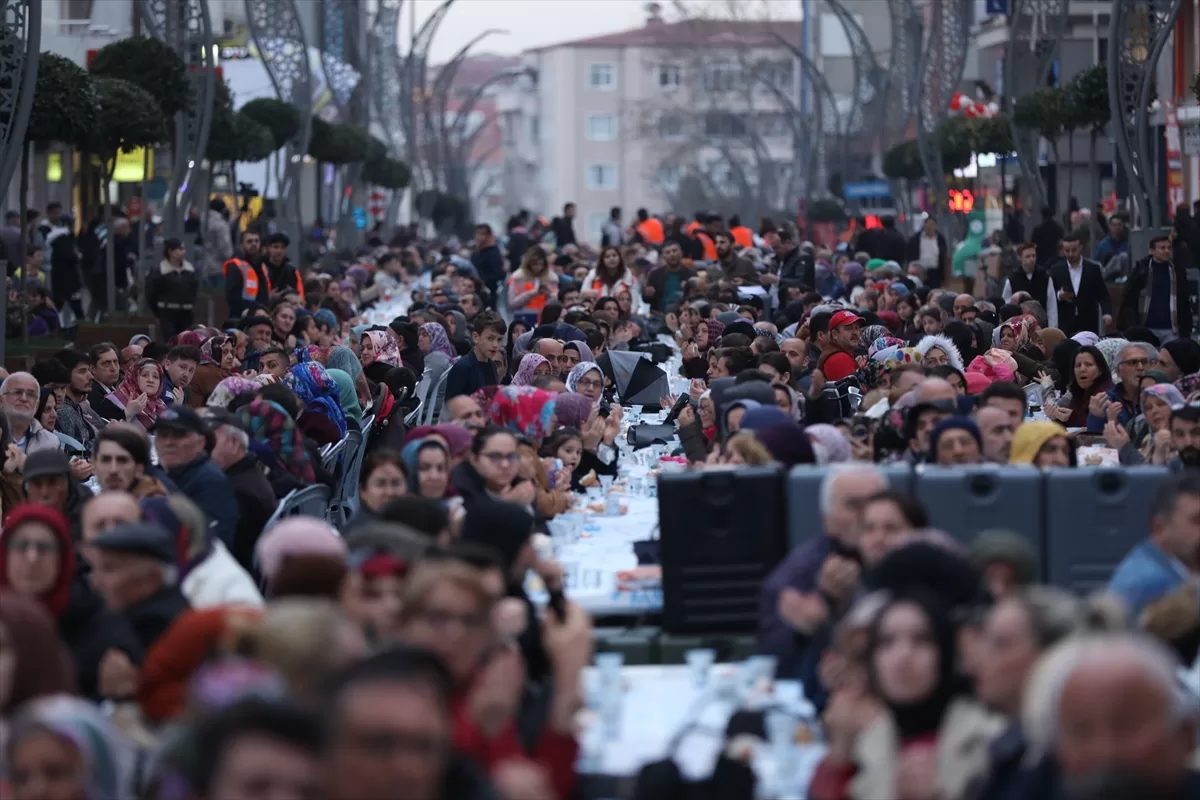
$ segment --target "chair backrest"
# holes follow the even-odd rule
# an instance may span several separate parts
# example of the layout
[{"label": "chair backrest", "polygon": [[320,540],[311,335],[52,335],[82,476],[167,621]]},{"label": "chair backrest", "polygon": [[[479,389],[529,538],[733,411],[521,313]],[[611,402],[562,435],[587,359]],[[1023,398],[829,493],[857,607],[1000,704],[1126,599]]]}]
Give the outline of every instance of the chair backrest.
[{"label": "chair backrest", "polygon": [[329,488],[322,484],[315,484],[298,489],[293,490],[281,500],[275,511],[264,526],[263,531],[270,529],[275,523],[287,517],[301,514],[324,519],[326,515],[329,497]]},{"label": "chair backrest", "polygon": [[364,437],[362,431],[348,431],[345,441],[345,455],[342,473],[336,487],[334,500],[336,505],[348,505],[352,512],[357,506],[357,500],[358,480],[365,454]]},{"label": "chair backrest", "polygon": [[325,471],[332,473],[336,471],[339,460],[345,452],[347,439],[344,439],[335,444],[327,446],[326,450],[322,452],[322,465]]},{"label": "chair backrest", "polygon": [[1021,466],[978,465],[966,467],[948,467],[926,466],[918,472],[915,493],[927,510],[931,527],[947,532],[964,545],[969,545],[982,533],[992,529],[1007,529],[1026,537],[1039,558],[1044,547],[1045,482],[1041,471]]},{"label": "chair backrest", "polygon": [[422,411],[419,424],[424,425],[431,425],[437,422],[445,401],[444,394],[445,385],[450,371],[446,369],[436,382],[432,383],[427,394],[422,399]]}]

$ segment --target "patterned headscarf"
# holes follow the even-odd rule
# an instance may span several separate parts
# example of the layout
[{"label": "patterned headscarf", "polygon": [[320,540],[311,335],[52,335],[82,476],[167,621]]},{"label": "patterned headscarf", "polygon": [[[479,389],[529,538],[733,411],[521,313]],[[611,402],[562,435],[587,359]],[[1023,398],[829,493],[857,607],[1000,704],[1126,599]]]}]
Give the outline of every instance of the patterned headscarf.
[{"label": "patterned headscarf", "polygon": [[598,364],[594,362],[581,362],[573,367],[565,381],[568,392],[578,392],[578,382],[588,373],[594,370],[600,373],[602,382],[604,378],[603,372]]},{"label": "patterned headscarf", "polygon": [[708,348],[712,348],[716,346],[717,341],[720,339],[725,328],[725,325],[713,317],[701,320],[705,324],[709,331]]},{"label": "patterned headscarf", "polygon": [[805,432],[814,445],[814,451],[818,459],[818,463],[825,464],[831,464],[847,462],[852,459],[852,451],[850,441],[843,431],[831,425],[825,424],[814,424],[806,427]]},{"label": "patterned headscarf", "polygon": [[336,426],[343,437],[347,431],[346,417],[340,403],[340,389],[326,369],[316,362],[309,361],[291,367],[282,381],[310,408],[317,406]]},{"label": "patterned headscarf", "polygon": [[548,360],[539,354],[535,353],[526,353],[522,358],[516,372],[513,377],[511,384],[515,386],[527,386],[532,385],[537,368],[543,364],[549,364]]},{"label": "patterned headscarf", "polygon": [[580,355],[580,362],[590,362],[595,360],[593,352],[586,342],[576,341],[568,341],[564,343],[564,351],[569,350],[574,350]]},{"label": "patterned headscarf", "polygon": [[868,357],[872,358],[878,353],[889,348],[895,347],[899,348],[905,346],[905,340],[890,336],[889,335],[880,336],[873,340],[868,348]]},{"label": "patterned headscarf", "polygon": [[1034,333],[1040,330],[1040,325],[1035,316],[1028,314],[1023,314],[1016,317],[1011,318],[1000,325],[998,330],[1008,327],[1013,331],[1017,341],[1017,346],[1021,346],[1026,344],[1031,343],[1031,338]]},{"label": "patterned headscarf", "polygon": [[200,348],[202,364],[220,365],[223,349],[226,343],[232,344],[231,337],[224,335],[216,335],[204,341]]},{"label": "patterned headscarf", "polygon": [[188,330],[180,333],[175,337],[175,346],[184,346],[199,347],[205,342],[208,337],[203,333],[199,331]]},{"label": "patterned headscarf", "polygon": [[398,346],[395,340],[389,333],[382,331],[365,331],[362,336],[371,341],[374,348],[374,362],[380,362],[394,366],[402,366],[402,361]]},{"label": "patterned headscarf", "polygon": [[491,422],[515,432],[540,440],[552,431],[552,422],[555,415],[556,393],[530,387],[506,386],[497,391],[488,412]]},{"label": "patterned headscarf", "polygon": [[338,346],[331,349],[324,363],[327,368],[344,370],[355,382],[363,372],[363,368],[361,362],[348,347]]},{"label": "patterned headscarf", "polygon": [[1173,411],[1177,410],[1185,406],[1187,401],[1181,391],[1172,384],[1164,383],[1160,383],[1144,388],[1141,393],[1143,405],[1147,395],[1151,395],[1163,401]]},{"label": "patterned headscarf", "polygon": [[[163,379],[163,368],[156,360],[144,358],[140,360],[131,368],[127,370],[121,384],[105,398],[124,411],[128,402],[141,395],[142,391],[137,382],[137,378],[141,370],[148,366],[152,366],[157,370],[161,387]],[[147,431],[151,428],[160,413],[166,409],[161,390],[157,395],[150,397],[145,407],[135,418]]]},{"label": "patterned headscarf", "polygon": [[1103,354],[1108,365],[1110,372],[1115,378],[1118,364],[1119,354],[1122,349],[1131,343],[1127,340],[1119,337],[1099,340],[1095,345],[1098,350]]},{"label": "patterned headscarf", "polygon": [[1200,373],[1194,373],[1180,377],[1174,385],[1178,388],[1183,396],[1190,401],[1195,393],[1200,392]]},{"label": "patterned headscarf", "polygon": [[446,330],[440,323],[434,322],[429,322],[421,325],[420,330],[428,335],[431,342],[430,353],[437,352],[442,353],[453,361],[458,357],[455,349],[451,344]]},{"label": "patterned headscarf", "polygon": [[259,399],[251,402],[239,409],[237,413],[248,433],[251,443],[251,449],[269,466],[286,471],[306,485],[315,482],[315,472],[304,446],[303,435],[289,414],[279,404]]},{"label": "patterned headscarf", "polygon": [[209,395],[206,405],[211,407],[226,408],[235,396],[244,392],[257,391],[261,384],[254,379],[238,375],[233,375],[220,381]]},{"label": "patterned headscarf", "polygon": [[877,340],[884,337],[887,337],[890,333],[889,329],[883,325],[871,325],[865,327],[860,334],[859,347],[868,347]]},{"label": "patterned headscarf", "polygon": [[884,376],[888,374],[889,370],[881,361],[869,360],[861,367],[856,371],[865,389],[870,390],[878,388],[882,384]]},{"label": "patterned headscarf", "polygon": [[558,395],[555,407],[556,418],[561,427],[582,428],[588,419],[595,404],[591,399],[581,394],[570,392],[563,392]]}]

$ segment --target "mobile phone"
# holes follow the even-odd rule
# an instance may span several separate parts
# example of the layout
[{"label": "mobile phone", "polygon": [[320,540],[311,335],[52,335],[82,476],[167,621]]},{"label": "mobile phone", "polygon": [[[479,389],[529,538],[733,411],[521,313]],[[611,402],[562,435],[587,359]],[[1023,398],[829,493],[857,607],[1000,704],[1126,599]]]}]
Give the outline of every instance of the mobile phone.
[{"label": "mobile phone", "polygon": [[606,400],[601,400],[599,406],[597,413],[598,417],[603,418],[608,418],[611,413],[611,404]]},{"label": "mobile phone", "polygon": [[565,621],[566,612],[565,605],[566,602],[564,592],[560,589],[550,589],[549,595],[548,605],[557,617],[560,623]]},{"label": "mobile phone", "polygon": [[690,400],[690,395],[686,393],[679,396],[673,405],[664,421],[664,424],[673,424],[679,416],[685,406],[687,406]]}]

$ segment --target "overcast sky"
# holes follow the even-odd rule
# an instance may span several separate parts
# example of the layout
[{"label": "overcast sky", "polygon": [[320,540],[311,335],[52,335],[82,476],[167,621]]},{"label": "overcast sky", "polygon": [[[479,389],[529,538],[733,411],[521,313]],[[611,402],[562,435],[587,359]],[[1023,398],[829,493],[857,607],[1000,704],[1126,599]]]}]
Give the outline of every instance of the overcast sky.
[{"label": "overcast sky", "polygon": [[[476,50],[514,55],[526,49],[639,27],[645,23],[647,0],[457,0],[449,11],[432,44],[433,63],[443,62],[474,37],[491,28],[508,32],[488,37]],[[744,10],[754,5],[754,14],[764,13],[783,18],[795,18],[799,12],[799,0],[738,0]],[[417,27],[441,4],[441,0],[414,0]],[[721,0],[687,0],[686,6],[699,10],[709,8],[720,12]],[[410,36],[410,0],[402,8],[401,36]],[[659,0],[667,20],[676,16],[674,0]]]}]

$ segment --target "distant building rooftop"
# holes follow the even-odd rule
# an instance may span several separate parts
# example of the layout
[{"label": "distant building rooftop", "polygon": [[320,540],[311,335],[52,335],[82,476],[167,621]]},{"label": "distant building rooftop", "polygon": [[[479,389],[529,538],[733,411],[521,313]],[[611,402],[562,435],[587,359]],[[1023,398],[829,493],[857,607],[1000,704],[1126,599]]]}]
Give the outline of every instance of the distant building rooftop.
[{"label": "distant building rooftop", "polygon": [[652,19],[642,27],[604,35],[573,40],[531,49],[531,53],[566,47],[578,48],[593,47],[611,48],[641,46],[722,46],[726,45],[747,46],[782,46],[781,37],[791,44],[798,45],[800,38],[800,19],[794,19],[741,21],[697,18],[673,22]]}]

